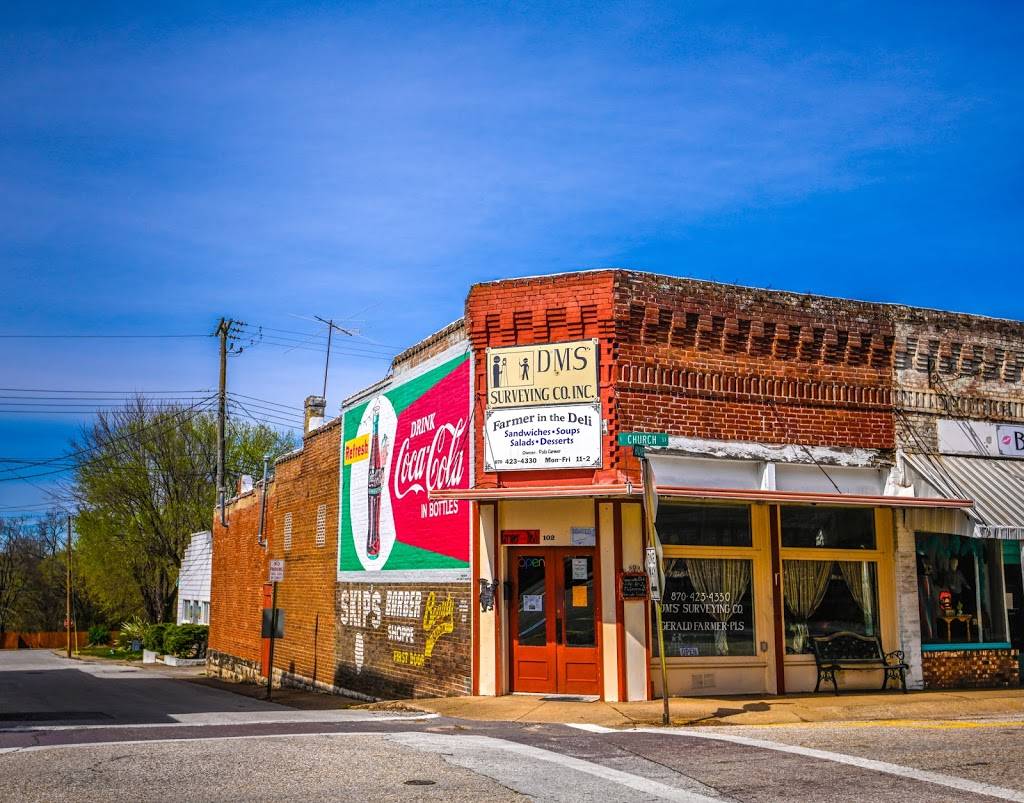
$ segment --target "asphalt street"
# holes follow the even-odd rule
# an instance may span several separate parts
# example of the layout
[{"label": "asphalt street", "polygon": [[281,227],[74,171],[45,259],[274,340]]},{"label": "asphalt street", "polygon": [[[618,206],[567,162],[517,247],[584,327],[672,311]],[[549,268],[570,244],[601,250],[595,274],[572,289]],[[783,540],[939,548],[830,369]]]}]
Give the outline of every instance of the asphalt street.
[{"label": "asphalt street", "polygon": [[1024,771],[1020,757],[1024,727],[1023,719],[858,722],[787,726],[612,730],[595,726],[464,721],[428,715],[355,709],[301,711],[196,684],[155,669],[69,661],[45,651],[0,653],[0,801],[196,800],[201,801],[330,800],[753,801],[913,801],[1024,800]]}]

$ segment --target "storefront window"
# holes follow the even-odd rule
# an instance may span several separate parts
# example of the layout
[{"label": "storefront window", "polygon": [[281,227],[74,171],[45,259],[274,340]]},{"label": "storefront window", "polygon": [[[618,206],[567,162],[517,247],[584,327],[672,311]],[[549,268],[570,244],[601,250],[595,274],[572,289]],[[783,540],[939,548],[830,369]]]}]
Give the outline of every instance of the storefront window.
[{"label": "storefront window", "polygon": [[656,526],[663,545],[751,547],[752,543],[750,516],[750,507],[741,505],[725,506],[705,506],[663,503],[659,505]]},{"label": "storefront window", "polygon": [[[670,558],[665,561],[665,589],[662,610],[666,657],[730,656],[750,656],[755,654],[752,566],[752,560],[740,560],[697,558]],[[654,639],[654,654],[658,655],[658,643]]]},{"label": "storefront window", "polygon": [[873,509],[865,508],[790,507],[781,507],[782,547],[790,548],[876,549]]},{"label": "storefront window", "polygon": [[878,635],[878,616],[876,566],[872,561],[785,560],[783,567],[786,643],[786,654],[810,653],[810,637],[846,631],[869,636]]},{"label": "storefront window", "polygon": [[1002,642],[1006,640],[1001,551],[1001,545],[998,541],[943,534],[916,533],[918,593],[922,643],[940,643]]}]

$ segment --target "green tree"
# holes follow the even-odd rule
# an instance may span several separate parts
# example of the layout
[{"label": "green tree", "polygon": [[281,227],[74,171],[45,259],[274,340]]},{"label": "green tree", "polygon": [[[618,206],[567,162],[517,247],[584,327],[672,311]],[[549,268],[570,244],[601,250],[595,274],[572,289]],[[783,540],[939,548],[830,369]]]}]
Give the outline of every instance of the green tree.
[{"label": "green tree", "polygon": [[[171,618],[180,561],[193,533],[211,528],[216,499],[216,421],[208,412],[178,405],[154,404],[139,396],[117,411],[101,413],[72,445],[75,454],[74,491],[79,509],[76,519],[79,571],[88,588],[114,622],[138,614],[153,622]],[[239,476],[259,470],[264,453],[276,457],[293,449],[296,441],[290,432],[285,436],[263,425],[231,421],[226,434],[226,481],[229,489],[235,487]]]},{"label": "green tree", "polygon": [[[0,522],[0,630],[30,631],[53,631],[63,629],[66,610],[67,557],[66,540],[67,516],[54,509],[34,522],[21,519]],[[73,615],[79,628],[99,623],[102,619],[81,583],[73,583]],[[71,564],[75,569],[74,552]]]}]

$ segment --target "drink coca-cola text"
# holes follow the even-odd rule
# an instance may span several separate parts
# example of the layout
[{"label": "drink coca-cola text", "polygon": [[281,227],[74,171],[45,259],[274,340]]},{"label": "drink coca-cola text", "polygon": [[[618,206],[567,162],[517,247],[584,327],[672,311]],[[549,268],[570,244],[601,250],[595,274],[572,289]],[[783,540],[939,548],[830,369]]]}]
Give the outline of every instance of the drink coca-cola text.
[{"label": "drink coca-cola text", "polygon": [[[393,490],[395,498],[400,499],[411,493],[426,493],[432,490],[459,487],[465,472],[465,453],[463,440],[468,423],[465,418],[460,418],[457,423],[444,423],[437,427],[430,442],[416,447],[411,445],[417,431],[416,421],[410,429],[411,434],[402,443],[398,450],[393,473]],[[427,425],[433,426],[433,414],[425,420]]]}]

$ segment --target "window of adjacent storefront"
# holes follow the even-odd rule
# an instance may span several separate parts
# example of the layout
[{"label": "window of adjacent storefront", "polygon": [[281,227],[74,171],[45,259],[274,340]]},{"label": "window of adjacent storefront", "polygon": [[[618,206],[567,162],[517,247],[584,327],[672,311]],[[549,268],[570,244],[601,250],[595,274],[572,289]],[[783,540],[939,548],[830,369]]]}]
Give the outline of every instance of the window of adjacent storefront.
[{"label": "window of adjacent storefront", "polygon": [[1004,591],[1002,544],[998,540],[973,538],[954,535],[919,532],[915,534],[918,596],[922,644],[1004,643],[1008,640],[1006,629],[1006,595]]},{"label": "window of adjacent storefront", "polygon": [[881,636],[878,580],[881,552],[875,526],[875,510],[868,508],[794,507],[780,508],[781,546],[785,643],[785,652],[793,656],[811,652],[811,637],[846,631],[868,636]]},{"label": "window of adjacent storefront", "polygon": [[[666,658],[752,656],[756,654],[754,603],[755,558],[749,505],[709,506],[663,503],[659,505],[657,529],[664,548],[665,574],[662,613]],[[654,655],[659,653],[654,639]]]}]

